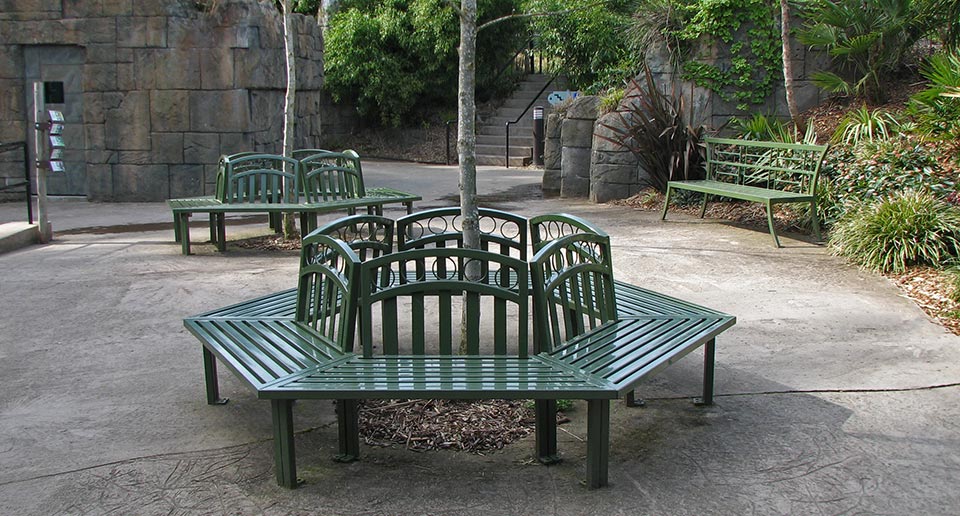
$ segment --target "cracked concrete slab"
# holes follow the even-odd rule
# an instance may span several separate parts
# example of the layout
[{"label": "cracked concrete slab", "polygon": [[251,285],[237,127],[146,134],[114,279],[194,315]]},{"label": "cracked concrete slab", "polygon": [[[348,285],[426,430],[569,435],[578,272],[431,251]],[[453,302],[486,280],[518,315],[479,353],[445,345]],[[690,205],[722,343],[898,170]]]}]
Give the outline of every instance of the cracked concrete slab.
[{"label": "cracked concrete slab", "polygon": [[[960,339],[937,326],[885,279],[853,268],[802,237],[784,235],[785,249],[773,249],[764,228],[751,229],[676,215],[661,223],[657,215],[615,206],[537,198],[538,171],[481,169],[479,189],[495,207],[531,215],[564,210],[584,217],[611,233],[617,278],[737,315],[738,324],[718,339],[717,405],[703,410],[688,402],[699,391],[700,365],[697,352],[669,368],[638,391],[649,400],[645,408],[614,407],[609,488],[593,491],[583,488],[586,408],[578,404],[560,433],[560,448],[568,460],[550,468],[534,462],[531,438],[482,457],[449,451],[425,453],[362,446],[363,460],[346,466],[328,460],[336,451],[335,415],[329,402],[298,402],[296,412],[298,469],[307,484],[293,492],[274,484],[269,407],[224,369],[220,375],[222,392],[233,400],[223,407],[204,404],[200,347],[181,325],[182,317],[295,285],[297,253],[231,249],[223,254],[200,242],[187,258],[173,241],[171,216],[163,203],[97,204],[58,198],[49,208],[56,240],[0,255],[4,278],[0,283],[0,465],[0,514],[957,514],[960,504],[955,485],[960,469]],[[369,183],[422,193],[419,209],[456,203],[457,181],[455,168],[371,161],[364,166]],[[228,222],[228,238],[264,233],[266,225],[250,218]],[[0,221],[18,220],[22,205],[0,205]],[[205,222],[199,220],[194,241],[205,241]]]}]

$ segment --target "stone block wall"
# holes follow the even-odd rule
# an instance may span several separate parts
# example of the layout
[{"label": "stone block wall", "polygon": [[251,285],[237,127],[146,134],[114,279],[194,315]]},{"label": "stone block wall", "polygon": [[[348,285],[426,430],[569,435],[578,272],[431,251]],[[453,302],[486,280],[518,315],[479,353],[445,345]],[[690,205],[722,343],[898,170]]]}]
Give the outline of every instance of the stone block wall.
[{"label": "stone block wall", "polygon": [[[64,107],[83,105],[74,118],[66,118],[73,133],[65,140],[71,152],[81,154],[68,164],[68,173],[82,173],[80,179],[54,185],[71,191],[62,192],[100,201],[149,201],[212,193],[218,156],[248,150],[279,152],[282,141],[282,111],[286,80],[282,19],[271,1],[239,0],[9,0],[0,16],[0,142],[31,141],[32,81],[64,81],[67,98]],[[295,15],[298,83],[296,142],[297,147],[317,146],[321,130],[321,88],[323,84],[323,41],[315,20]],[[72,55],[70,63],[61,62],[60,55]]]},{"label": "stone block wall", "polygon": [[[608,140],[615,134],[607,127],[622,122],[615,114],[600,115],[597,111],[599,98],[580,96],[571,104],[548,119],[543,182],[544,195],[560,195],[564,197],[588,197],[591,201],[600,203],[632,196],[649,185],[648,176],[645,171],[639,169],[637,158],[628,150]],[[686,104],[693,106],[694,123],[702,123],[709,128],[723,128],[732,117],[748,117],[755,113],[769,114],[789,119],[782,83],[778,84],[764,105],[750,106],[747,111],[739,110],[734,102],[729,102],[710,91],[682,81],[661,49],[651,49],[646,56],[647,63],[658,85],[665,91],[673,91],[685,97]],[[803,111],[819,104],[824,98],[822,92],[812,81],[812,73],[829,68],[829,57],[822,53],[812,52],[794,41],[791,56],[796,76],[794,84],[799,109]],[[559,135],[552,135],[551,131],[559,131]],[[636,79],[643,84],[643,76]]]}]

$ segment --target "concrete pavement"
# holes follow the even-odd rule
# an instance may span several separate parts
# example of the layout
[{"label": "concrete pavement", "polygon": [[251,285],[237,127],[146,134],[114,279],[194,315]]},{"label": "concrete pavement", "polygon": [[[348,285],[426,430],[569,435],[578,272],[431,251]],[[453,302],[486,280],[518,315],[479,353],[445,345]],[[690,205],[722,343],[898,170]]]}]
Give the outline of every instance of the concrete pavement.
[{"label": "concrete pavement", "polygon": [[[163,203],[97,204],[59,199],[49,207],[56,240],[0,255],[0,326],[0,514],[784,514],[957,514],[960,510],[956,481],[960,474],[960,340],[936,325],[884,278],[850,267],[817,246],[785,236],[785,249],[773,249],[767,232],[676,215],[664,224],[657,215],[620,207],[538,198],[539,171],[481,169],[478,189],[488,205],[529,215],[563,210],[585,217],[612,234],[616,277],[736,315],[739,323],[718,339],[717,405],[703,410],[688,403],[699,390],[700,366],[697,353],[671,366],[637,393],[649,399],[646,408],[613,407],[609,488],[593,491],[582,488],[586,407],[576,407],[560,433],[564,463],[547,468],[532,461],[532,438],[484,456],[450,452],[421,453],[363,446],[363,460],[346,466],[328,460],[336,451],[336,428],[330,403],[299,402],[296,421],[299,473],[307,482],[299,491],[285,491],[274,484],[269,403],[258,400],[228,371],[221,371],[221,390],[232,402],[219,408],[204,404],[200,346],[181,326],[182,317],[295,285],[297,253],[231,249],[222,254],[201,242],[187,258],[173,241],[170,213]],[[364,165],[368,183],[423,193],[419,208],[456,204],[457,180],[455,168],[374,162]],[[265,224],[228,224],[228,239],[264,232]],[[0,222],[20,220],[22,205],[0,205]],[[205,241],[205,227],[197,225],[194,241]]]}]

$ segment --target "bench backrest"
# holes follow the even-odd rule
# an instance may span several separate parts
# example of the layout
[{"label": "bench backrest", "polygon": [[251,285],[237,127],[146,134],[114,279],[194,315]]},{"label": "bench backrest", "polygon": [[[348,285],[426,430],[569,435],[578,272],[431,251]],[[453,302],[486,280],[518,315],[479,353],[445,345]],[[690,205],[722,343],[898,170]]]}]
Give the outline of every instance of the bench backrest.
[{"label": "bench backrest", "polygon": [[[355,300],[357,275],[360,260],[347,244],[329,236],[314,232],[303,239],[297,292],[296,321],[309,325],[345,352],[349,352],[353,350],[356,322],[356,308]],[[345,311],[341,307],[350,307]]]},{"label": "bench backrest", "polygon": [[394,220],[385,217],[373,215],[355,215],[338,219],[316,229],[312,234],[324,234],[338,239],[346,243],[358,256],[361,262],[393,252]]},{"label": "bench backrest", "polygon": [[744,185],[757,186],[774,190],[790,191],[814,195],[822,163],[828,148],[828,145],[816,145],[730,139],[705,137],[707,159],[706,176],[708,180],[721,181]]},{"label": "bench backrest", "polygon": [[[342,152],[334,152],[315,149],[319,152],[307,155],[300,155],[301,173],[310,179],[305,182],[308,198],[316,199],[310,202],[365,196],[365,190],[360,159],[359,155],[354,150],[346,150]],[[317,173],[318,169],[326,169],[325,173]],[[337,167],[336,172],[329,167]],[[344,172],[349,169],[349,173]]]},{"label": "bench backrest", "polygon": [[[398,220],[396,229],[399,251],[436,247],[463,247],[461,208],[457,207],[450,207],[423,211],[402,217]],[[527,259],[528,226],[526,218],[507,212],[486,208],[479,208],[480,247],[483,250],[514,257],[523,260]]]},{"label": "bench backrest", "polygon": [[[456,355],[461,348],[461,307],[466,309],[464,342],[466,355],[509,355],[528,356],[529,311],[528,264],[522,260],[491,252],[448,247],[400,251],[363,262],[360,266],[359,297],[360,336],[364,356],[409,354],[418,355]],[[374,321],[380,321],[381,349],[374,349]],[[474,273],[480,280],[470,280],[468,269]],[[481,303],[488,309],[481,311]]]},{"label": "bench backrest", "polygon": [[548,243],[561,237],[575,234],[588,233],[606,236],[607,234],[591,223],[577,216],[562,213],[560,214],[547,214],[533,217],[529,219],[530,234],[534,252],[538,251]]},{"label": "bench backrest", "polygon": [[348,199],[363,197],[365,193],[360,174],[356,168],[331,165],[314,166],[302,161],[302,178],[306,201],[313,203],[325,201]]},{"label": "bench backrest", "polygon": [[310,148],[308,149],[296,149],[291,152],[290,157],[298,161],[310,156],[318,154],[324,154],[333,153],[336,151],[332,151],[323,149],[316,149]]},{"label": "bench backrest", "polygon": [[579,233],[560,237],[544,245],[536,254],[530,263],[534,297],[536,350],[548,352],[570,339],[616,318],[617,311],[613,288],[613,276],[609,236],[591,233]]},{"label": "bench backrest", "polygon": [[295,160],[278,155],[260,154],[248,154],[235,158],[221,160],[221,169],[218,173],[218,200],[225,203],[298,203],[301,194],[300,189],[299,164]]}]

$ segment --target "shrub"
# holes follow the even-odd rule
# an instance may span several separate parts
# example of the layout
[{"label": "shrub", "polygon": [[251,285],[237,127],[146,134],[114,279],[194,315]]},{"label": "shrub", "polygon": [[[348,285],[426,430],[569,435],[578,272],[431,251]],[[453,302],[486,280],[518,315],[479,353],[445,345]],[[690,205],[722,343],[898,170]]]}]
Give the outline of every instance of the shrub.
[{"label": "shrub", "polygon": [[625,80],[637,73],[639,61],[626,47],[623,28],[628,19],[630,3],[626,0],[613,0],[601,2],[590,0],[525,0],[524,5],[527,12],[550,13],[562,13],[555,15],[530,18],[531,31],[539,35],[539,43],[545,54],[558,58],[557,69],[567,77],[571,89],[577,89],[591,95],[610,87],[622,87]]},{"label": "shrub", "polygon": [[[459,23],[453,8],[442,0],[350,0],[341,3],[325,35],[325,62],[326,86],[335,99],[354,102],[360,114],[383,124],[397,126],[419,113],[454,104],[457,92],[457,47],[459,43]],[[476,63],[478,96],[482,97],[484,87],[489,86],[503,62],[518,49],[525,33],[521,20],[513,20],[491,26],[478,34]],[[516,5],[514,0],[479,0],[478,9],[481,22],[513,12]]]},{"label": "shrub", "polygon": [[892,114],[879,108],[872,111],[861,105],[859,108],[849,111],[841,120],[832,138],[833,142],[843,142],[847,144],[856,144],[867,141],[872,142],[888,139],[899,126],[898,122]]},{"label": "shrub", "polygon": [[922,191],[909,190],[874,202],[861,203],[834,226],[829,243],[835,253],[848,258],[862,267],[883,272],[902,272],[908,265],[929,265],[939,267],[955,256],[960,242],[960,210]]},{"label": "shrub", "polygon": [[802,135],[795,126],[774,117],[758,113],[747,119],[734,118],[731,123],[733,129],[737,134],[738,138],[750,140],[773,141],[787,143],[801,143],[816,144],[816,135],[815,128],[811,119]]},{"label": "shrub", "polygon": [[877,142],[864,142],[857,145],[839,145],[830,149],[823,165],[820,196],[820,217],[826,226],[830,226],[844,216],[849,207],[859,201],[875,200],[906,189],[925,190],[939,198],[947,199],[956,189],[955,179],[943,168],[938,160],[939,147],[923,143],[915,138],[905,137]]}]

